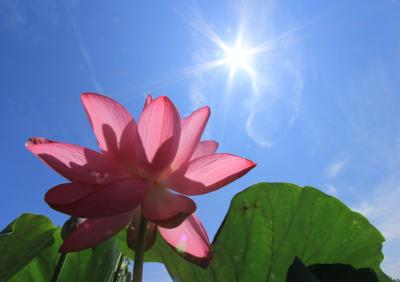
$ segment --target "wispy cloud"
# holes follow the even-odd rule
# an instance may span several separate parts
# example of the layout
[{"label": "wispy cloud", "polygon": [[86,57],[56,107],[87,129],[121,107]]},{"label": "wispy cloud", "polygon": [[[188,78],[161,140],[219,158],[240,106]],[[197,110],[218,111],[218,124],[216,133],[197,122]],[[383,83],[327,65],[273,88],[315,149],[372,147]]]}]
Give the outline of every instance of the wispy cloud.
[{"label": "wispy cloud", "polygon": [[348,158],[344,158],[344,159],[334,161],[329,164],[325,170],[325,175],[330,178],[335,178],[341,172],[342,172],[346,165],[348,161]]},{"label": "wispy cloud", "polygon": [[190,87],[189,92],[189,96],[191,104],[191,110],[194,110],[207,104],[207,98],[203,91],[204,84],[205,86],[204,80],[202,75],[198,75],[191,84]]},{"label": "wispy cloud", "polygon": [[[256,73],[252,78],[252,90],[244,101],[244,106],[247,111],[247,116],[245,124],[245,132],[259,147],[268,149],[273,147],[280,141],[285,138],[298,117],[301,103],[304,84],[302,72],[302,65],[299,54],[301,49],[297,40],[299,33],[276,33],[276,1],[258,1],[256,2],[246,2],[239,8],[242,19],[243,30],[251,30],[251,38],[247,38],[256,45],[255,49],[262,49],[264,53],[258,54],[253,67]],[[295,47],[297,52],[292,52]]]},{"label": "wispy cloud", "polygon": [[384,271],[394,277],[400,277],[400,266],[398,254],[399,253],[391,251],[398,249],[400,244],[400,172],[400,165],[399,170],[387,175],[387,177],[373,189],[373,192],[370,200],[366,200],[362,202],[356,207],[354,209],[370,219],[375,226],[382,232],[386,240],[384,247],[385,258],[382,265]]},{"label": "wispy cloud", "polygon": [[290,58],[285,57],[284,53],[276,55],[278,57],[283,56],[275,61],[271,61],[268,68],[259,71],[264,77],[268,77],[268,82],[255,85],[249,97],[245,102],[245,107],[248,113],[245,125],[245,130],[247,134],[256,144],[262,148],[271,148],[276,145],[279,141],[285,138],[298,116],[302,99],[302,95],[304,82],[299,65],[295,61]]},{"label": "wispy cloud", "polygon": [[252,110],[249,114],[245,125],[245,130],[247,134],[259,147],[264,148],[272,148],[275,144],[270,140],[269,140],[263,136],[263,134],[256,129],[255,130],[254,122],[255,124],[254,119],[258,113],[253,107]]},{"label": "wispy cloud", "polygon": [[390,257],[384,261],[384,268],[387,274],[388,272],[393,278],[397,278],[397,280],[400,276],[400,262],[398,259],[391,257]]},{"label": "wispy cloud", "polygon": [[338,189],[332,184],[325,184],[323,187],[325,192],[328,194],[332,195],[333,196],[337,197],[339,193],[338,194]]},{"label": "wispy cloud", "polygon": [[381,164],[385,172],[382,176],[381,180],[372,187],[367,194],[354,209],[366,216],[382,233],[386,240],[384,247],[385,258],[382,265],[384,271],[393,277],[400,277],[399,256],[398,252],[400,245],[400,167],[400,138],[394,140],[376,141],[372,143],[380,149],[375,151],[379,153],[379,161],[374,165]]},{"label": "wispy cloud", "polygon": [[387,177],[373,189],[373,195],[370,200],[362,202],[356,209],[375,222],[380,226],[380,228],[386,239],[395,239],[400,240],[400,177],[400,173],[397,171],[387,175]]}]

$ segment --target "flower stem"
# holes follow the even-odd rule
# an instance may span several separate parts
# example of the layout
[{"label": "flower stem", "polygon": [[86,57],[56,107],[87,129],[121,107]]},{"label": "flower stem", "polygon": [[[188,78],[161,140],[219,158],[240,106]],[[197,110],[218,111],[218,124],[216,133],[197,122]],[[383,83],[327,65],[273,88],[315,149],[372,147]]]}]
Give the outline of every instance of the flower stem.
[{"label": "flower stem", "polygon": [[124,255],[120,254],[116,268],[114,272],[113,279],[112,281],[115,282],[119,281],[118,280],[119,275],[121,270],[121,266],[124,259]]},{"label": "flower stem", "polygon": [[59,281],[59,279],[63,265],[67,255],[67,253],[61,253],[60,257],[59,258],[55,269],[51,279],[51,282],[55,282]]},{"label": "flower stem", "polygon": [[133,282],[141,282],[142,280],[143,266],[144,254],[145,244],[145,240],[147,228],[147,221],[142,214],[141,218],[138,232],[138,239],[136,248],[135,253],[134,265],[133,276]]}]

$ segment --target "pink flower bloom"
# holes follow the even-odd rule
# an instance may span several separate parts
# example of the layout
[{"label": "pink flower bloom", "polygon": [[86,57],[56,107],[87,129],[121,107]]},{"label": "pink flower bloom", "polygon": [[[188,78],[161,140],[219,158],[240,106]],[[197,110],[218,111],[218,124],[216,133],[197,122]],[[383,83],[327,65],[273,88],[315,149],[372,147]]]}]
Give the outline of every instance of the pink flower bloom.
[{"label": "pink flower bloom", "polygon": [[[210,248],[207,235],[199,220],[193,214],[197,206],[188,196],[205,194],[220,188],[245,174],[255,166],[254,162],[234,155],[223,153],[214,153],[219,145],[214,141],[199,141],[211,113],[208,107],[200,108],[182,120],[173,103],[166,97],[162,96],[154,100],[149,95],[137,124],[124,107],[110,98],[98,94],[84,93],[81,98],[100,148],[101,153],[76,145],[68,144],[37,137],[29,139],[26,145],[29,150],[71,182],[55,186],[46,193],[45,200],[52,208],[75,217],[88,218],[67,239],[61,249],[63,253],[92,247],[112,236],[131,222],[140,211],[151,224],[157,225],[161,235],[172,246],[179,249],[185,243],[184,252],[189,259],[203,261],[210,258]],[[141,209],[135,209],[140,205]]]}]

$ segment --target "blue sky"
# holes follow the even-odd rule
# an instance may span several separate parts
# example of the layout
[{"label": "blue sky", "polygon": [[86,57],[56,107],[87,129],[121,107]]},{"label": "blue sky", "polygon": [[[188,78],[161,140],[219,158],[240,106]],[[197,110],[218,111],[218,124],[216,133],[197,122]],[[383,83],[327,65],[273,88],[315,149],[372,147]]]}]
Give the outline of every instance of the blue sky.
[{"label": "blue sky", "polygon": [[[384,271],[400,278],[400,123],[399,119],[400,99],[400,2],[396,0],[344,1],[217,1],[64,1],[25,1],[1,0],[0,5],[0,123],[1,127],[0,138],[2,188],[0,226],[4,226],[21,213],[27,211],[48,215],[58,225],[67,217],[50,209],[42,200],[46,190],[64,180],[37,160],[23,146],[29,136],[41,136],[96,148],[96,143],[79,98],[81,92],[92,91],[106,94],[121,102],[137,119],[147,93],[171,96],[183,116],[200,106],[210,105],[212,113],[205,135],[220,142],[220,151],[234,153],[254,160],[259,164],[250,174],[217,192],[196,198],[199,214],[212,238],[222,220],[233,195],[251,184],[262,181],[292,182],[301,185],[311,185],[336,196],[368,217],[386,236]],[[230,68],[226,63],[208,69],[209,63],[224,59],[224,52],[215,41],[218,36],[228,47],[235,44],[238,34],[242,34],[244,46],[249,49],[257,47],[260,52],[253,55],[250,64],[252,72],[239,68],[228,84]],[[160,265],[146,266],[145,281],[166,281],[168,276]]]}]

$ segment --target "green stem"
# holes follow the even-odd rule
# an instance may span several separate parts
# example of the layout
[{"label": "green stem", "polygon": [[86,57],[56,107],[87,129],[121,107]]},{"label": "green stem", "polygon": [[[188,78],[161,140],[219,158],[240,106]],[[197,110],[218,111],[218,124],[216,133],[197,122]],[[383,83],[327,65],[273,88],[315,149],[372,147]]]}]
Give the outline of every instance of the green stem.
[{"label": "green stem", "polygon": [[141,282],[142,280],[143,266],[144,254],[145,244],[145,240],[147,228],[147,222],[146,220],[142,215],[141,218],[138,233],[139,231],[138,237],[137,246],[136,246],[134,263],[133,278],[132,282]]},{"label": "green stem", "polygon": [[117,266],[115,271],[114,272],[113,280],[111,281],[116,282],[118,281],[118,279],[121,269],[121,266],[124,259],[124,255],[120,254]]},{"label": "green stem", "polygon": [[51,279],[51,282],[58,282],[60,277],[61,271],[67,255],[67,253],[62,253],[59,258],[55,269]]}]

